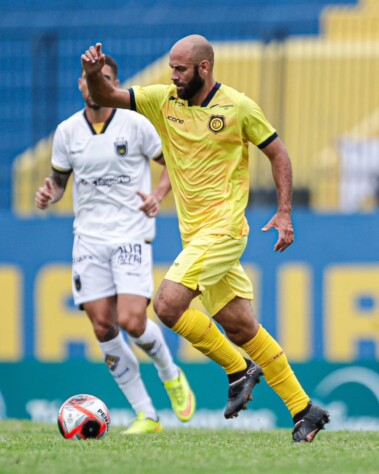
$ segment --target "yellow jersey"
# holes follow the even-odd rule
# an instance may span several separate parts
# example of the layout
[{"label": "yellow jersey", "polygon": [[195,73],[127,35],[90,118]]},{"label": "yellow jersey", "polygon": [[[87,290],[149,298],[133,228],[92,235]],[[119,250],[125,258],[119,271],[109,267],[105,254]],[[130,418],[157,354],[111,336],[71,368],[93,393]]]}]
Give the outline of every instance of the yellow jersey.
[{"label": "yellow jersey", "polygon": [[225,234],[237,239],[248,234],[249,229],[245,214],[249,193],[248,141],[263,149],[277,137],[275,130],[267,120],[260,108],[254,101],[232,88],[216,82],[216,84],[201,106],[190,106],[187,101],[178,98],[175,85],[156,85],[144,87],[134,86],[130,89],[131,101],[131,108],[144,115],[152,122],[161,137],[163,150],[169,174],[177,210],[181,235],[184,242],[188,242],[195,234]]}]

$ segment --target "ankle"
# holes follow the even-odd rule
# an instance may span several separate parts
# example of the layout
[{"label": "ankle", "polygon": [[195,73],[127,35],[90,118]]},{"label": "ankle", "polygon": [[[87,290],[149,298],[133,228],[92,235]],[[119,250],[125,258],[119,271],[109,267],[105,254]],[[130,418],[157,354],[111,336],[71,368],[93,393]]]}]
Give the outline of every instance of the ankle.
[{"label": "ankle", "polygon": [[231,374],[227,374],[229,382],[229,384],[236,382],[239,379],[245,375],[248,368],[253,364],[251,360],[245,359],[246,365],[246,367],[241,371],[236,372]]},{"label": "ankle", "polygon": [[309,402],[305,409],[302,410],[296,414],[293,418],[293,420],[294,424],[298,423],[309,411],[313,403]]}]

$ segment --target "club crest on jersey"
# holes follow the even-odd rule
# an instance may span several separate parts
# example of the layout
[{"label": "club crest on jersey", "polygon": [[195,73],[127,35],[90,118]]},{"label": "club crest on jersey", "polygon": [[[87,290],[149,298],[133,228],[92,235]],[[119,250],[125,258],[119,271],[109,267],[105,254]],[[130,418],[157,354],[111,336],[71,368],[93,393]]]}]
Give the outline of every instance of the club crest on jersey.
[{"label": "club crest on jersey", "polygon": [[128,153],[128,142],[125,140],[121,140],[119,141],[115,141],[114,144],[116,154],[122,157],[126,156]]},{"label": "club crest on jersey", "polygon": [[225,117],[220,115],[212,115],[210,118],[208,125],[209,129],[214,133],[218,133],[224,129],[225,127]]}]

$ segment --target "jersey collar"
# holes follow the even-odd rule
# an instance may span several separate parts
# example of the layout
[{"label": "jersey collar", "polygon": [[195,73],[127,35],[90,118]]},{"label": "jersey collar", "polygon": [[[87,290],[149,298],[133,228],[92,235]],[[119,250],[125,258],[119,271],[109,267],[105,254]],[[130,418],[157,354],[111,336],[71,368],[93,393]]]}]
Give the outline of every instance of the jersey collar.
[{"label": "jersey collar", "polygon": [[216,83],[208,95],[201,104],[200,107],[207,107],[219,89],[221,85],[221,83],[216,82]]},{"label": "jersey collar", "polygon": [[[113,118],[115,114],[117,109],[113,109],[112,113],[104,124],[104,126],[101,132],[102,135],[105,132]],[[97,135],[97,134],[91,123],[89,121],[86,112],[86,110],[84,110],[83,113],[83,115],[92,133],[92,134]]]}]

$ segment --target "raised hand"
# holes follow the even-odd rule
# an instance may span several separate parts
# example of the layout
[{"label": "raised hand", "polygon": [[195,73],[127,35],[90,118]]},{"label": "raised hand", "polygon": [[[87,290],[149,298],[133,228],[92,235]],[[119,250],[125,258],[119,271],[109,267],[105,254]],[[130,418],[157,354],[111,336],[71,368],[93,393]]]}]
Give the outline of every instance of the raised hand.
[{"label": "raised hand", "polygon": [[83,68],[87,75],[96,72],[101,71],[105,63],[105,55],[102,51],[102,43],[96,43],[96,46],[91,46],[87,49],[85,53],[81,55],[81,59]]}]

